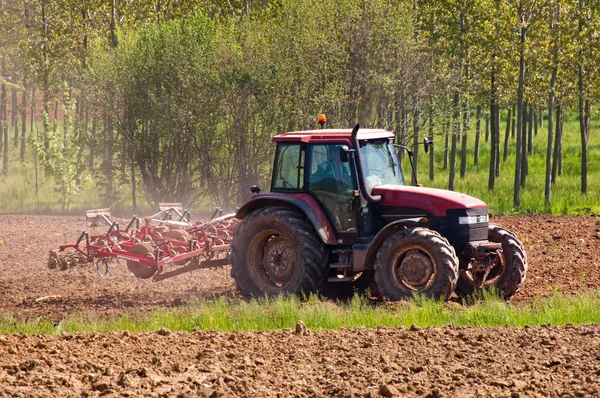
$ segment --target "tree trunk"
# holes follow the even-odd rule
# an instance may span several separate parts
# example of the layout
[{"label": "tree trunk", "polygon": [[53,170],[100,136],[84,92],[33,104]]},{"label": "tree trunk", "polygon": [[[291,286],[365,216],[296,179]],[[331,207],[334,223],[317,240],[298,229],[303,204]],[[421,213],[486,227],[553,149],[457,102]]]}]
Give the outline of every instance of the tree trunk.
[{"label": "tree trunk", "polygon": [[536,107],[533,108],[532,119],[532,123],[534,131],[534,136],[537,137],[538,133],[538,122],[537,124],[538,116],[538,108]]},{"label": "tree trunk", "polygon": [[[550,111],[548,115],[548,136],[546,158],[545,192],[545,202],[546,206],[549,206],[551,201],[551,191],[552,159],[553,124],[552,115],[553,112]],[[556,64],[553,69],[548,103],[548,109],[553,109],[554,95],[554,88],[556,77]]]},{"label": "tree trunk", "polygon": [[[553,118],[552,120],[554,105],[554,91],[557,77],[558,67],[558,26],[555,25],[554,16],[552,7],[550,7],[550,13],[549,24],[550,32],[553,37],[552,49],[553,61],[553,65],[551,79],[549,88],[548,109],[548,132],[546,158],[545,191],[545,204],[548,208],[551,203],[552,168]],[[557,5],[556,24],[559,24],[560,12],[560,3]],[[542,113],[540,110],[540,128],[542,125]]]},{"label": "tree trunk", "polygon": [[30,129],[31,133],[33,133],[36,116],[36,92],[35,88],[32,89],[31,100],[31,104],[30,125]]},{"label": "tree trunk", "polygon": [[454,190],[455,184],[456,163],[457,147],[457,140],[460,135],[461,125],[462,123],[460,115],[461,111],[460,106],[460,98],[458,90],[454,96],[454,124],[452,133],[451,144],[450,162],[449,173],[449,190]]},{"label": "tree trunk", "polygon": [[112,205],[114,194],[113,185],[114,175],[113,170],[114,148],[114,136],[113,115],[111,114],[106,117],[107,121],[106,132],[106,150],[104,162],[104,172],[106,180],[105,195],[104,194],[105,205],[110,207]]},{"label": "tree trunk", "polygon": [[26,140],[26,135],[27,113],[27,104],[28,100],[27,95],[27,91],[25,88],[22,93],[21,121],[21,128],[20,151],[20,159],[22,162],[25,160]]},{"label": "tree trunk", "polygon": [[70,119],[70,115],[69,111],[71,98],[70,97],[70,91],[68,94],[63,96],[63,104],[64,108],[62,118],[63,116],[63,150],[66,156],[67,151],[69,138],[68,139]]},{"label": "tree trunk", "polygon": [[495,130],[494,136],[496,141],[494,146],[496,151],[495,158],[495,173],[497,179],[500,175],[500,163],[501,165],[500,157],[500,144],[501,136],[500,129],[501,121],[500,106],[497,100],[496,102],[495,107],[495,115],[496,119],[495,126],[496,132]]},{"label": "tree trunk", "polygon": [[479,161],[479,153],[481,129],[481,105],[478,104],[476,107],[476,125],[475,138],[474,159],[474,164],[477,165]]},{"label": "tree trunk", "polygon": [[12,125],[14,129],[14,139],[13,146],[18,149],[19,139],[18,116],[18,96],[17,89],[13,87],[12,91],[11,114],[12,121]]},{"label": "tree trunk", "polygon": [[[589,138],[589,100],[584,91],[584,79],[583,56],[583,50],[581,44],[579,50],[578,81],[578,104],[579,114],[582,155],[581,158],[581,192],[587,195],[588,144]],[[578,31],[581,36],[585,23],[583,16],[579,20]],[[584,9],[584,0],[579,0],[579,7],[580,11]]]},{"label": "tree trunk", "polygon": [[411,185],[416,185],[418,180],[416,180],[418,173],[418,156],[419,152],[418,150],[419,146],[420,126],[420,111],[417,104],[417,108],[413,111],[413,131],[414,135],[413,142],[413,163],[414,173],[411,174]]},{"label": "tree trunk", "polygon": [[486,113],[485,116],[485,141],[486,143],[489,141],[490,129],[490,117],[488,113]]},{"label": "tree trunk", "polygon": [[561,105],[560,120],[559,118],[560,138],[559,142],[558,171],[558,176],[562,176],[563,172],[563,145],[562,147],[563,142],[564,120],[564,109]]},{"label": "tree trunk", "polygon": [[[518,109],[517,128],[516,136],[517,140],[516,145],[516,161],[514,185],[513,205],[517,210],[520,206],[520,196],[522,165],[523,118],[524,92],[524,84],[525,62],[524,54],[526,39],[526,29],[522,16],[521,19],[520,44],[519,52],[520,52],[518,91],[518,101],[517,105]],[[520,10],[520,15],[522,15],[522,10]]]},{"label": "tree trunk", "polygon": [[8,160],[9,138],[9,133],[8,110],[8,103],[7,89],[5,84],[2,84],[2,103],[3,123],[2,127],[3,137],[3,145],[2,149],[3,157],[3,175],[6,176],[8,175]]},{"label": "tree trunk", "polygon": [[448,122],[445,121],[442,126],[442,132],[444,136],[445,142],[444,146],[443,167],[444,170],[448,169],[449,161],[449,129]]},{"label": "tree trunk", "polygon": [[493,191],[495,187],[496,165],[496,156],[497,152],[495,147],[496,143],[495,134],[496,129],[495,126],[497,119],[495,115],[496,107],[496,101],[497,89],[495,83],[495,73],[494,66],[492,66],[491,77],[490,102],[490,128],[491,136],[490,161],[489,172],[488,189]]},{"label": "tree trunk", "polygon": [[511,127],[512,113],[512,109],[513,108],[509,107],[507,113],[507,120],[505,132],[505,136],[503,148],[503,161],[506,162],[508,158],[508,147],[510,132]]},{"label": "tree trunk", "polygon": [[92,127],[90,136],[88,141],[89,151],[88,169],[91,173],[94,169],[95,158],[96,144],[96,136],[98,120],[96,116],[94,116],[92,122]]},{"label": "tree trunk", "polygon": [[510,121],[511,127],[511,138],[513,139],[515,138],[516,128],[516,115],[517,109],[515,104],[513,104],[512,107],[512,117]]},{"label": "tree trunk", "polygon": [[561,125],[560,121],[562,112],[562,104],[558,104],[556,107],[556,116],[555,125],[556,123],[555,132],[556,132],[554,140],[554,150],[552,162],[552,170],[551,183],[555,183],[558,172],[559,166],[559,158],[561,157],[562,149],[561,151],[562,132]]},{"label": "tree trunk", "polygon": [[136,211],[137,207],[137,198],[136,200],[137,192],[136,180],[135,171],[135,164],[133,156],[131,156],[130,159],[130,165],[131,181],[132,203],[133,211]]},{"label": "tree trunk", "polygon": [[470,130],[470,120],[469,103],[467,99],[463,103],[463,130],[461,136],[461,154],[460,177],[462,179],[464,179],[466,174],[467,148],[467,144],[468,134]]},{"label": "tree trunk", "polygon": [[535,122],[534,116],[533,105],[529,103],[528,120],[528,142],[527,149],[528,155],[532,155],[533,153],[533,126]]},{"label": "tree trunk", "polygon": [[[429,177],[430,181],[434,181],[435,174],[434,159],[434,145],[429,145]],[[429,110],[429,130],[428,132],[430,140],[433,140],[434,130],[434,109],[432,103]]]},{"label": "tree trunk", "polygon": [[490,141],[491,145],[490,150],[490,172],[488,182],[488,189],[493,192],[496,182],[496,136],[495,138],[496,130],[496,94],[495,77],[492,71],[492,93],[490,103]]},{"label": "tree trunk", "polygon": [[522,187],[525,187],[527,174],[528,174],[528,164],[527,141],[527,129],[529,117],[528,112],[528,105],[526,102],[524,105],[524,122],[522,132],[522,141],[521,139],[522,146],[520,154],[522,158],[521,169],[521,174],[520,183]]}]

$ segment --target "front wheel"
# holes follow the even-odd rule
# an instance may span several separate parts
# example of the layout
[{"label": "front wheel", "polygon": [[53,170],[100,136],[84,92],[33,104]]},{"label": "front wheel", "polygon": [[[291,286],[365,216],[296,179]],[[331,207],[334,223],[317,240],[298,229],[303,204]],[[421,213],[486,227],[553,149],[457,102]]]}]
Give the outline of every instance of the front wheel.
[{"label": "front wheel", "polygon": [[490,223],[488,230],[488,241],[495,243],[501,243],[502,247],[502,252],[498,257],[498,261],[486,272],[483,268],[469,266],[461,271],[458,283],[456,289],[456,293],[460,296],[466,296],[480,290],[485,290],[496,289],[506,300],[514,295],[519,289],[525,279],[527,270],[527,260],[523,245],[512,233],[501,227]]},{"label": "front wheel", "polygon": [[246,297],[271,297],[281,294],[293,294],[302,296],[317,292],[325,285],[329,273],[328,258],[329,251],[318,237],[315,230],[303,214],[291,209],[280,207],[266,207],[258,210],[246,217],[238,227],[231,243],[231,260],[232,266],[231,275],[235,280],[239,291]]},{"label": "front wheel", "polygon": [[447,240],[436,232],[425,228],[414,228],[399,231],[385,241],[377,253],[375,265],[375,279],[382,294],[390,301],[396,301],[406,299],[421,294],[431,298],[447,300],[453,292],[458,278],[458,261],[454,249]]}]

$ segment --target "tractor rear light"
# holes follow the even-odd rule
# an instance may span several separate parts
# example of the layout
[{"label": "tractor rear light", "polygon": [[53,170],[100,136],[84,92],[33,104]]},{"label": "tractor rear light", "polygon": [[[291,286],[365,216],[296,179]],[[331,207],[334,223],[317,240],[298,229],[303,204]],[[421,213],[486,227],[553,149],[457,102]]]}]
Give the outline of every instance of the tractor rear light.
[{"label": "tractor rear light", "polygon": [[488,213],[483,215],[475,215],[459,217],[459,224],[472,224],[485,223],[489,221]]}]

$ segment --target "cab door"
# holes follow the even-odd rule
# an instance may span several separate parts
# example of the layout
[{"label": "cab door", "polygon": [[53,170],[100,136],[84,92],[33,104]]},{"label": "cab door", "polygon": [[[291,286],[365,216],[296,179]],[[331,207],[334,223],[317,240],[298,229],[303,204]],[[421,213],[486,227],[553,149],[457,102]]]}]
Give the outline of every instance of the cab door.
[{"label": "cab door", "polygon": [[316,144],[308,146],[308,156],[309,162],[307,170],[308,178],[308,190],[322,205],[337,233],[355,235],[357,231],[356,213],[354,209],[356,184],[356,180],[349,162],[340,162],[340,148],[345,144],[339,143],[337,144]]}]

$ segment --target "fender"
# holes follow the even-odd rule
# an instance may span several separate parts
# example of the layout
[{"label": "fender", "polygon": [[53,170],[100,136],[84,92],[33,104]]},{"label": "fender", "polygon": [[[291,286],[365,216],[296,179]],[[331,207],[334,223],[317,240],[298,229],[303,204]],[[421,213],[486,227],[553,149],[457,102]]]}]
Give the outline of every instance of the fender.
[{"label": "fender", "polygon": [[241,220],[254,211],[264,207],[268,207],[279,206],[297,208],[307,217],[324,243],[330,245],[337,245],[335,233],[333,228],[328,218],[314,198],[307,194],[288,194],[266,193],[256,195],[236,212],[236,218]]},{"label": "fender", "polygon": [[377,252],[386,240],[399,230],[405,228],[411,228],[419,226],[426,227],[428,219],[420,216],[420,218],[409,218],[395,221],[387,225],[380,231],[368,245],[354,245],[353,248],[354,259],[353,264],[353,271],[358,272],[374,268],[374,264]]}]

